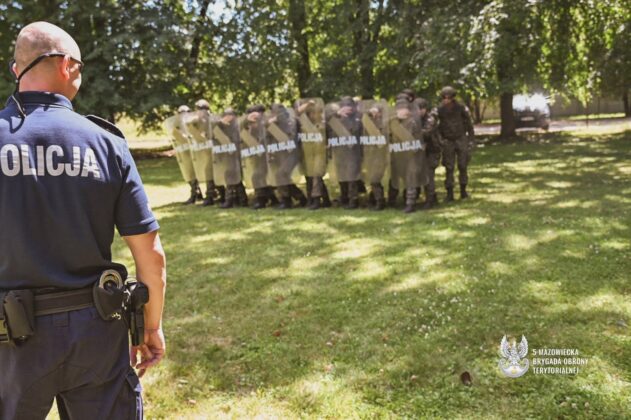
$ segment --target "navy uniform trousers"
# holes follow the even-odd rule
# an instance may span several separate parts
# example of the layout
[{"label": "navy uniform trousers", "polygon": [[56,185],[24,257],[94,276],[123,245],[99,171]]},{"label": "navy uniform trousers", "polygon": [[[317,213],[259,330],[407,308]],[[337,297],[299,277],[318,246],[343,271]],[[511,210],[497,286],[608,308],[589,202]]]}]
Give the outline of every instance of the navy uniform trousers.
[{"label": "navy uniform trousers", "polygon": [[31,420],[45,419],[55,398],[61,419],[142,419],[141,387],[137,376],[130,366],[127,328],[125,322],[119,320],[107,322],[101,319],[95,307],[36,317],[36,334],[20,345],[0,344],[0,420],[20,419]]}]

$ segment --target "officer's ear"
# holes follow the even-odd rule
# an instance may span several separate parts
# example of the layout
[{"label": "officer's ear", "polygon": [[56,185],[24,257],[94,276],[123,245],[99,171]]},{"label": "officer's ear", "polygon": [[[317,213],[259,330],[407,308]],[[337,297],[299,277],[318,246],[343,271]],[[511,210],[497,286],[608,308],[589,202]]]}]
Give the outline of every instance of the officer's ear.
[{"label": "officer's ear", "polygon": [[60,62],[60,66],[58,67],[60,74],[64,81],[70,80],[71,76],[71,70],[70,70],[73,64],[68,55],[64,55],[66,56],[63,56]]},{"label": "officer's ear", "polygon": [[16,62],[13,62],[11,66],[11,70],[17,79],[18,76],[17,62],[16,64]]}]

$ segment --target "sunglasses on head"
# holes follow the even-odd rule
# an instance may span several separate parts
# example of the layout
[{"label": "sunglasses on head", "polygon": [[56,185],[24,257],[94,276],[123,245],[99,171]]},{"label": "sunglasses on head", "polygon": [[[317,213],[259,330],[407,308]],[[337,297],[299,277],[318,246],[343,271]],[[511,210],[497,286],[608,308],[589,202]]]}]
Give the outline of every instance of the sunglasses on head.
[{"label": "sunglasses on head", "polygon": [[[26,72],[30,70],[42,61],[47,58],[56,57],[63,57],[67,56],[74,62],[78,63],[80,72],[83,71],[85,64],[80,60],[75,58],[68,54],[64,53],[58,53],[52,52],[54,53],[46,53],[41,55],[36,58],[28,65],[22,71],[18,77],[19,80]],[[9,61],[9,68],[12,75],[13,73],[13,65],[17,62],[14,58]]]},{"label": "sunglasses on head", "polygon": [[11,96],[17,106],[20,115],[24,118],[27,116],[19,94],[19,85],[20,81],[25,74],[43,60],[52,57],[64,57],[68,56],[74,62],[78,63],[80,72],[84,69],[84,63],[80,60],[75,58],[68,54],[64,53],[51,52],[43,54],[34,59],[31,63],[24,68],[18,76],[13,73],[13,68],[16,61],[14,58],[9,61],[9,71],[15,78],[15,84],[16,84],[14,92]]}]

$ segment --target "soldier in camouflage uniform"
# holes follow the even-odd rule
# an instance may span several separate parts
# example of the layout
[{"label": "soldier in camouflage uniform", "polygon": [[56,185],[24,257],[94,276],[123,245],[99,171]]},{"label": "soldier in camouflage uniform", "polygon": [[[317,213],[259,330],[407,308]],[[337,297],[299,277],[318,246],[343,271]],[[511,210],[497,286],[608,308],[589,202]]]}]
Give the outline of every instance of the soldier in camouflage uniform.
[{"label": "soldier in camouflage uniform", "polygon": [[[416,99],[415,94],[413,90],[408,88],[403,90],[395,96],[395,104],[399,103],[400,108],[405,100],[412,105],[411,110],[412,114],[417,114],[418,110],[415,100]],[[391,179],[388,184],[387,201],[389,207],[396,207],[396,203],[399,192],[397,185],[396,187]],[[420,192],[417,192],[417,199]],[[403,196],[405,202],[405,192]]]},{"label": "soldier in camouflage uniform", "polygon": [[435,172],[440,162],[441,153],[440,138],[437,131],[438,119],[438,112],[436,108],[430,108],[428,102],[422,98],[416,98],[415,102],[418,107],[426,149],[427,173],[428,183],[426,187],[426,199],[421,209],[429,209],[438,204],[437,194],[435,188]]},{"label": "soldier in camouflage uniform", "polygon": [[340,204],[347,209],[357,209],[359,204],[359,188],[361,177],[361,146],[359,142],[363,129],[360,115],[355,102],[351,97],[345,96],[331,107],[331,114],[327,116],[327,137],[332,163],[331,167],[334,172],[334,178],[338,181],[340,188]]},{"label": "soldier in camouflage uniform", "polygon": [[268,185],[267,180],[267,165],[265,149],[265,106],[258,104],[246,108],[246,114],[241,123],[241,132],[242,146],[241,151],[243,174],[249,187],[254,189],[254,203],[252,207],[254,210],[264,208],[269,202],[273,206],[278,205],[279,203],[274,193],[273,188]]},{"label": "soldier in camouflage uniform", "polygon": [[[194,120],[199,126],[200,133],[207,142],[210,143],[210,150],[208,150],[208,161],[212,162],[212,143],[210,140],[210,124],[209,120],[211,119],[210,110],[210,104],[205,99],[200,99],[195,104],[197,115],[195,115]],[[210,179],[206,181],[206,196],[201,204],[204,206],[214,205],[214,200],[217,194],[217,190],[213,179],[212,178],[212,166],[208,165],[207,167],[201,168],[203,173],[203,171],[210,172]],[[199,142],[191,141],[191,147],[195,145],[200,146]],[[201,150],[197,149],[197,152],[191,152],[194,153],[203,153],[207,150]],[[201,144],[202,148],[206,144]],[[193,140],[192,136],[189,140]],[[200,179],[198,175],[198,182]]]},{"label": "soldier in camouflage uniform", "polygon": [[280,210],[289,209],[293,207],[292,199],[296,199],[301,207],[307,206],[307,196],[295,185],[301,177],[300,170],[300,152],[297,145],[296,122],[293,110],[289,110],[282,104],[271,105],[267,120],[267,131],[266,140],[269,184],[276,187],[280,196],[280,205],[276,208]]},{"label": "soldier in camouflage uniform", "polygon": [[467,107],[455,100],[456,92],[454,88],[447,86],[441,90],[442,103],[438,110],[439,130],[442,140],[443,165],[446,169],[446,179],[445,184],[447,191],[446,201],[454,201],[453,191],[454,187],[454,169],[457,161],[460,186],[460,198],[465,200],[468,196],[466,189],[468,181],[467,169],[475,142],[472,118]]},{"label": "soldier in camouflage uniform", "polygon": [[415,204],[418,197],[418,189],[427,185],[427,178],[425,146],[422,127],[419,114],[416,112],[415,105],[404,98],[400,98],[395,105],[395,118],[391,118],[389,126],[390,137],[391,185],[397,192],[400,187],[405,191],[405,207],[404,212],[410,213],[415,211]]},{"label": "soldier in camouflage uniform", "polygon": [[[197,200],[202,201],[204,198],[197,179],[194,179],[188,182],[190,187],[190,195],[188,199],[183,203],[187,205],[194,204]],[[182,115],[191,112],[190,108],[186,105],[180,105],[177,110],[178,117],[177,124],[175,129],[185,134],[184,125],[181,119]],[[190,150],[187,145],[187,150],[183,152],[190,156]],[[192,163],[188,162],[188,164],[192,167]],[[188,161],[192,159],[189,156]]]},{"label": "soldier in camouflage uniform", "polygon": [[323,180],[326,170],[327,159],[326,138],[326,132],[324,118],[324,108],[321,98],[304,98],[296,101],[295,106],[298,139],[302,153],[302,164],[304,169],[306,182],[306,193],[309,210],[316,210],[321,207],[331,207],[331,203],[327,188]]},{"label": "soldier in camouflage uniform", "polygon": [[240,191],[242,184],[240,153],[240,141],[239,130],[236,121],[236,112],[231,108],[226,108],[222,114],[220,119],[213,124],[213,167],[215,183],[225,187],[225,199],[220,206],[222,208],[231,208],[238,204],[246,206],[247,204],[240,195]]}]

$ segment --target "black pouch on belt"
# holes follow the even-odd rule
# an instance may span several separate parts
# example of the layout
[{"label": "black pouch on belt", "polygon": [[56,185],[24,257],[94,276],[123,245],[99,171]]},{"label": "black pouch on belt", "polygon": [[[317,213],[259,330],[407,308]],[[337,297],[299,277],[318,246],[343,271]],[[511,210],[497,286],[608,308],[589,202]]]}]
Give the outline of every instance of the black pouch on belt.
[{"label": "black pouch on belt", "polygon": [[35,324],[34,296],[31,290],[13,290],[6,293],[2,302],[5,322],[10,340],[16,343],[19,343],[24,341],[34,334]]},{"label": "black pouch on belt", "polygon": [[95,306],[102,319],[108,321],[116,319],[121,319],[122,315],[123,305],[126,296],[124,284],[121,274],[114,270],[107,270],[102,273],[99,281],[94,284],[93,291],[93,297]]}]

